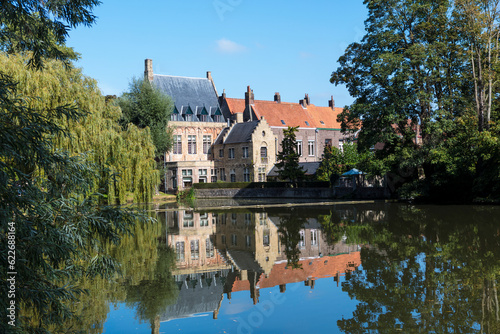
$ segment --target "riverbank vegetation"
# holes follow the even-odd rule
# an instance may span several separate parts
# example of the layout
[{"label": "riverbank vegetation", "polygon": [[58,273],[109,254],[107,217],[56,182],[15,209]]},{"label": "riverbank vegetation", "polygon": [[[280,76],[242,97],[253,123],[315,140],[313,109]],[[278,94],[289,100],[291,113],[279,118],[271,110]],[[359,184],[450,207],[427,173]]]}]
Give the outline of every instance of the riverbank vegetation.
[{"label": "riverbank vegetation", "polygon": [[344,132],[356,132],[359,128],[358,147],[361,153],[372,153],[359,165],[365,172],[381,175],[388,174],[401,198],[423,198],[433,201],[457,201],[468,202],[479,198],[492,200],[500,198],[500,124],[498,79],[499,75],[499,23],[498,0],[470,1],[429,1],[399,0],[387,1],[365,1],[369,11],[365,35],[360,42],[352,43],[339,60],[340,67],[332,73],[331,82],[335,84],[345,84],[356,101],[339,116]]},{"label": "riverbank vegetation", "polygon": [[[78,332],[81,328],[76,317],[80,301],[85,298],[86,280],[111,278],[121,268],[110,250],[119,244],[123,236],[133,234],[137,223],[150,224],[154,220],[139,211],[114,205],[123,202],[127,193],[133,193],[136,201],[149,201],[159,179],[154,162],[154,146],[148,129],[140,129],[133,124],[122,130],[118,122],[121,116],[120,109],[112,105],[100,94],[95,81],[82,75],[71,63],[78,55],[64,44],[70,27],[94,24],[92,8],[100,3],[94,0],[69,2],[49,1],[2,1],[0,21],[0,245],[0,268],[2,281],[7,283],[7,272],[11,283],[0,286],[1,332],[30,333],[49,333],[59,327],[65,332]],[[67,321],[75,321],[75,327],[66,327]]]}]

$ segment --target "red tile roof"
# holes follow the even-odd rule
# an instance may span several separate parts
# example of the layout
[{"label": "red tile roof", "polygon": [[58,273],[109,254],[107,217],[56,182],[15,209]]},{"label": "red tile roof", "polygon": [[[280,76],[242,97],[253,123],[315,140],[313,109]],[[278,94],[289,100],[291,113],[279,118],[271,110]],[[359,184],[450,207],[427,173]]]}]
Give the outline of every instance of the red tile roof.
[{"label": "red tile roof", "polygon": [[[310,104],[304,109],[300,103],[294,103],[284,102],[278,103],[274,101],[257,100],[251,105],[253,111],[258,118],[264,117],[270,126],[279,127],[298,126],[302,128],[316,128],[341,129],[340,122],[337,122],[337,115],[342,112],[342,108],[321,107]],[[225,98],[231,114],[242,113],[245,109],[245,99]]]}]

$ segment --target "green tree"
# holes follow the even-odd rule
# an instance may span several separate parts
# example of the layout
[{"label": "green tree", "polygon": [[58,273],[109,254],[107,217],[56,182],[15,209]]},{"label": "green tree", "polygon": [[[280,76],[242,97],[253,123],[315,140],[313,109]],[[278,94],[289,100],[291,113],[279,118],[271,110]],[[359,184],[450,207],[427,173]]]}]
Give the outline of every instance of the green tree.
[{"label": "green tree", "polygon": [[417,194],[443,199],[457,199],[457,195],[465,193],[473,194],[467,200],[486,192],[473,193],[486,173],[493,178],[494,189],[498,189],[499,180],[493,157],[485,153],[487,148],[497,152],[498,134],[497,128],[483,135],[467,129],[470,146],[461,144],[453,138],[460,135],[465,123],[471,127],[470,114],[475,109],[477,114],[475,125],[480,133],[486,126],[483,119],[489,119],[489,104],[494,119],[495,73],[497,55],[496,46],[492,41],[497,16],[494,1],[402,0],[365,0],[370,15],[366,21],[366,34],[361,42],[351,44],[339,60],[340,66],[332,75],[331,82],[335,84],[345,84],[356,101],[338,116],[344,131],[354,131],[362,127],[358,142],[360,151],[367,152],[377,145],[372,161],[364,161],[365,171],[375,174],[388,173],[394,184],[405,184]]},{"label": "green tree", "polygon": [[355,168],[361,160],[360,154],[358,153],[356,144],[350,143],[345,143],[342,148],[342,150],[331,145],[326,145],[322,157],[317,173],[318,180],[323,181],[332,181],[332,178],[337,177],[353,168]]},{"label": "green tree", "polygon": [[342,153],[339,148],[331,145],[325,145],[324,150],[321,161],[316,174],[319,181],[334,181],[333,178],[337,178],[341,175],[342,169],[343,160]]},{"label": "green tree", "polygon": [[160,91],[151,84],[148,80],[134,78],[129,85],[129,92],[123,94],[117,101],[123,112],[121,123],[125,128],[130,123],[134,124],[140,128],[144,128],[149,127],[155,148],[155,152],[156,156],[163,156],[172,147],[172,136],[171,129],[167,128],[170,115],[174,108],[174,104],[171,98]]},{"label": "green tree", "polygon": [[[102,182],[102,175],[106,175],[98,165],[89,163],[84,155],[71,156],[55,147],[54,138],[62,134],[68,135],[68,130],[57,120],[77,121],[83,117],[82,113],[68,106],[57,106],[40,111],[27,107],[28,97],[18,94],[17,86],[12,83],[13,79],[0,74],[0,176],[0,245],[5,251],[0,254],[0,267],[4,282],[8,272],[15,272],[16,288],[15,292],[16,312],[15,328],[21,332],[36,330],[44,334],[46,328],[69,319],[73,315],[65,302],[76,302],[82,290],[66,282],[74,282],[78,277],[100,275],[108,277],[117,270],[117,264],[105,251],[106,245],[119,242],[121,234],[127,233],[137,218],[147,219],[133,211],[123,208],[100,206],[100,195],[93,193],[95,181]],[[1,286],[1,316],[7,320],[6,311],[11,299],[7,298],[7,284]],[[29,310],[34,315],[30,318],[24,317],[20,310]],[[2,320],[2,330],[15,329]],[[8,262],[7,249],[12,250],[10,256],[14,255],[15,261]]]},{"label": "green tree", "polygon": [[100,0],[74,0],[70,1],[48,0],[44,1],[32,0],[2,1],[0,20],[0,50],[7,53],[29,53],[30,59],[28,64],[37,68],[42,68],[45,60],[50,59],[56,59],[64,61],[75,59],[76,55],[74,51],[64,45],[70,29],[80,25],[90,26],[94,23],[96,18],[91,9],[100,4]]},{"label": "green tree", "polygon": [[295,132],[298,130],[298,127],[289,127],[283,130],[283,139],[281,143],[281,151],[278,153],[277,158],[278,163],[275,165],[278,167],[278,171],[280,179],[285,180],[296,181],[303,178],[305,174],[305,172],[299,164],[299,156],[297,152],[297,144]]}]

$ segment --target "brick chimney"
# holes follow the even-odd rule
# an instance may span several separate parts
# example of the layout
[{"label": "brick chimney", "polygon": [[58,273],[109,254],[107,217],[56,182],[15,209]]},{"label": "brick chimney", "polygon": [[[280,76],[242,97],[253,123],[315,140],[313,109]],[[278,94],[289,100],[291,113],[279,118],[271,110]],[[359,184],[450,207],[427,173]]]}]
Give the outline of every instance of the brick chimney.
[{"label": "brick chimney", "polygon": [[247,92],[245,94],[245,104],[246,106],[254,104],[254,95],[253,90],[250,89],[250,86],[247,86]]},{"label": "brick chimney", "polygon": [[145,59],[145,65],[144,78],[150,81],[151,83],[153,80],[153,72],[152,59]]},{"label": "brick chimney", "polygon": [[308,108],[306,107],[310,104],[310,100],[308,94],[305,94],[305,98],[300,100],[299,99],[299,104],[301,104],[303,108]]},{"label": "brick chimney", "polygon": [[274,101],[278,103],[281,103],[281,99],[280,94],[279,92],[276,92],[274,96]]},{"label": "brick chimney", "polygon": [[335,102],[333,98],[333,95],[332,95],[330,100],[329,101],[329,107],[333,109],[335,108]]}]

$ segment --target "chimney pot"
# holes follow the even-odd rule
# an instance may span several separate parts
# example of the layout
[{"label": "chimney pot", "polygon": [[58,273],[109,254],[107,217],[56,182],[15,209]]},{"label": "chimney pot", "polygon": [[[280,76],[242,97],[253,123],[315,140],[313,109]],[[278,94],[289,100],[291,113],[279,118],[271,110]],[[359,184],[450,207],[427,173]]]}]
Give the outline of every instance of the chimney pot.
[{"label": "chimney pot", "polygon": [[329,101],[329,107],[333,109],[335,108],[335,102],[333,98],[333,95],[332,95],[330,100]]},{"label": "chimney pot", "polygon": [[280,94],[279,92],[276,92],[274,96],[274,101],[278,103],[281,103],[281,99]]}]

